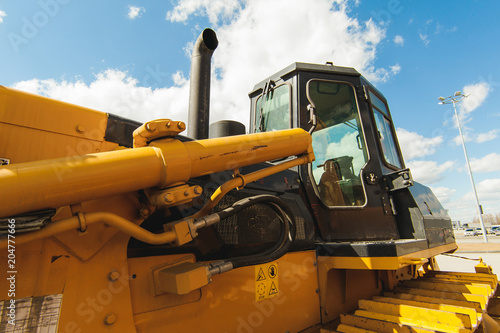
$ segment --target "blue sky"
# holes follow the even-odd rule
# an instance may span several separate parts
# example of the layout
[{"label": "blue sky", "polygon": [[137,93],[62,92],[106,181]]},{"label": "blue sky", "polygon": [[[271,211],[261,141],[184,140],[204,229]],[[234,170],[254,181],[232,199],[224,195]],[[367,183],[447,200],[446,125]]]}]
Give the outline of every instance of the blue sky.
[{"label": "blue sky", "polygon": [[374,83],[388,99],[407,164],[412,170],[415,179],[431,186],[453,219],[468,222],[476,215],[475,204],[451,105],[438,105],[437,97],[450,95],[459,90],[471,94],[459,108],[480,200],[486,214],[500,214],[500,93],[500,69],[497,63],[500,58],[500,27],[497,23],[500,4],[497,0],[449,1],[411,0],[407,1],[287,0],[249,0],[102,1],[52,0],[26,1],[0,0],[0,84],[56,98],[142,121],[164,117],[187,121],[187,113],[190,47],[203,28],[210,27],[217,31],[220,44],[213,57],[214,78],[212,84],[212,120],[233,119],[248,123],[248,93],[255,83],[295,61],[323,63],[330,60],[338,65],[355,67]]}]

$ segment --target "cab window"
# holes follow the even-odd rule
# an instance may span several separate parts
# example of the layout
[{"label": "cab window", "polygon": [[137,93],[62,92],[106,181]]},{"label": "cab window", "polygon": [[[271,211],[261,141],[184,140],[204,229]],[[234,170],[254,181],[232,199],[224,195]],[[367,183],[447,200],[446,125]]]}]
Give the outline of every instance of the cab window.
[{"label": "cab window", "polygon": [[385,161],[390,164],[398,168],[402,168],[402,164],[399,156],[392,130],[388,110],[385,103],[371,91],[369,91],[370,99],[374,115],[377,131]]},{"label": "cab window", "polygon": [[350,84],[323,80],[310,80],[307,85],[307,92],[309,101],[314,107],[317,119],[317,125],[312,135],[314,152],[316,159],[311,165],[311,171],[317,190],[318,195],[326,206],[364,206],[366,199],[360,176],[362,170],[368,159],[364,138],[361,126],[354,88]]},{"label": "cab window", "polygon": [[265,132],[277,130],[290,129],[290,104],[290,93],[291,87],[287,84],[282,84],[272,89],[268,92],[259,96],[256,102],[254,125],[254,132]]}]

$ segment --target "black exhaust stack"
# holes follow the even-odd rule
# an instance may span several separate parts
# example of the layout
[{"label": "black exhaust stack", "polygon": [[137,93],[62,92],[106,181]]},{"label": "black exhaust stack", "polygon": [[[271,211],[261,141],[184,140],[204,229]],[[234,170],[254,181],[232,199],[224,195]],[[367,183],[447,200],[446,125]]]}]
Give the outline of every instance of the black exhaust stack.
[{"label": "black exhaust stack", "polygon": [[211,65],[211,58],[214,51],[218,47],[218,42],[216,34],[212,29],[205,29],[198,38],[194,46],[191,61],[190,88],[189,108],[188,115],[187,133],[189,137],[199,140],[208,138],[209,130],[209,115],[210,93]]}]

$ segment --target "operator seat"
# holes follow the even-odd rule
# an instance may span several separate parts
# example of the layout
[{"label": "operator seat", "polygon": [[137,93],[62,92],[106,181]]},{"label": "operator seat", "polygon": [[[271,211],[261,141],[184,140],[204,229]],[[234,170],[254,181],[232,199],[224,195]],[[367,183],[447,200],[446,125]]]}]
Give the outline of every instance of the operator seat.
[{"label": "operator seat", "polygon": [[321,198],[326,205],[331,206],[345,206],[344,194],[341,188],[339,183],[339,179],[342,179],[342,176],[339,164],[332,159],[325,161],[324,164],[319,166],[319,167],[323,166],[324,172],[321,177],[318,186]]}]

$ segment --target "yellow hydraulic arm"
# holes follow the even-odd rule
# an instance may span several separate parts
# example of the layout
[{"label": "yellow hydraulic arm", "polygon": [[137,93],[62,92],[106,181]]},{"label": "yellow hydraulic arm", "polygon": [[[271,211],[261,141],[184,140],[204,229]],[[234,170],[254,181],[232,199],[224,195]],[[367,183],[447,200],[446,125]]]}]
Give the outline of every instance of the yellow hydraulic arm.
[{"label": "yellow hydraulic arm", "polygon": [[[0,167],[0,201],[2,205],[0,217],[7,217],[48,208],[54,208],[126,192],[154,187],[163,188],[187,182],[191,178],[212,173],[295,155],[308,155],[308,161],[313,157],[310,135],[301,128],[281,131],[185,142],[172,138],[160,139],[151,143],[146,147],[133,148],[66,158],[22,163]],[[156,126],[174,126],[180,129],[185,129],[184,123],[165,120]]]}]

